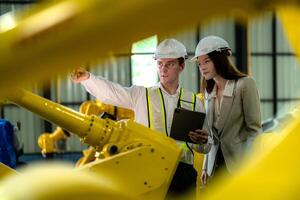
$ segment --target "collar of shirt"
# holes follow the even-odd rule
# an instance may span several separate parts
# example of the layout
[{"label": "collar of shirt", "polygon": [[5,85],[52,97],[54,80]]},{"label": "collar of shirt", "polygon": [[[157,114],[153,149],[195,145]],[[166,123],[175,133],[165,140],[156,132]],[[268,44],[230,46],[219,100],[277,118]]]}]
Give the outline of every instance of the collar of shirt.
[{"label": "collar of shirt", "polygon": [[165,96],[166,95],[170,97],[178,97],[179,95],[181,86],[179,84],[175,94],[172,95],[167,92],[161,84],[160,82],[158,83],[157,83],[155,87],[160,88],[161,88],[161,89]]},{"label": "collar of shirt", "polygon": [[224,91],[223,92],[223,96],[225,96],[232,97],[233,95],[234,90],[235,80],[227,80]]},{"label": "collar of shirt", "polygon": [[[223,95],[224,96],[232,97],[233,95],[234,90],[235,80],[227,80],[224,88]],[[217,91],[216,85],[217,84],[215,84],[213,89],[211,93],[209,95],[208,93],[208,98],[216,98],[217,96],[216,89]]]}]

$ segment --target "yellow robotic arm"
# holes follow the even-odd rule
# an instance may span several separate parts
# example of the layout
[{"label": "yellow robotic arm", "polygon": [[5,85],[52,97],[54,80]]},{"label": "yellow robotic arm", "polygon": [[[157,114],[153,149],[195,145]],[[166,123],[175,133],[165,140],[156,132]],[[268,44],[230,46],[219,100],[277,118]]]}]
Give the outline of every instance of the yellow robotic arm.
[{"label": "yellow robotic arm", "polygon": [[44,133],[39,136],[38,140],[38,144],[41,149],[41,152],[45,158],[46,157],[56,152],[57,152],[57,148],[56,144],[58,140],[68,139],[66,138],[70,136],[69,135],[63,131],[61,127],[57,127],[53,133]]},{"label": "yellow robotic arm", "polygon": [[89,100],[91,101],[86,101],[81,104],[80,108],[80,112],[87,115],[100,115],[100,114],[105,112],[113,116],[118,120],[123,119],[134,119],[134,113],[132,110],[124,108],[111,105],[102,103],[98,100]]},{"label": "yellow robotic arm", "polygon": [[[80,112],[86,115],[96,115],[98,116],[103,113],[107,113],[112,116],[116,119],[118,120],[123,119],[134,119],[134,113],[132,110],[114,106],[102,103],[98,100],[89,100],[91,101],[86,101],[81,104],[80,108]],[[58,152],[57,146],[56,144],[58,140],[64,140],[68,138],[69,134],[64,131],[61,127],[57,127],[53,133],[44,133],[39,136],[38,140],[38,144],[44,157],[51,157],[54,153]],[[94,160],[94,156],[95,150],[92,148],[88,149],[83,152],[84,156],[84,158],[80,159],[77,164],[78,166]]]},{"label": "yellow robotic arm", "polygon": [[77,170],[82,170],[97,174],[105,175],[111,181],[107,184],[114,184],[121,190],[139,199],[164,199],[166,193],[175,171],[177,165],[180,159],[181,151],[175,141],[142,125],[136,123],[131,120],[114,121],[109,119],[103,119],[99,118],[94,115],[90,116],[80,113],[24,90],[15,88],[14,92],[8,95],[7,99],[27,109],[56,124],[72,133],[78,135],[82,141],[95,148],[100,154],[99,159],[82,167]]},{"label": "yellow robotic arm", "polygon": [[[86,115],[95,115],[99,116],[100,114],[107,113],[117,120],[124,119],[134,119],[134,113],[132,110],[103,103],[98,100],[89,100],[91,101],[86,101],[81,104],[80,108],[80,112]],[[95,157],[96,151],[94,147],[90,147],[87,149],[83,150],[83,155],[76,163],[76,167],[78,167],[91,162],[95,160]]]}]

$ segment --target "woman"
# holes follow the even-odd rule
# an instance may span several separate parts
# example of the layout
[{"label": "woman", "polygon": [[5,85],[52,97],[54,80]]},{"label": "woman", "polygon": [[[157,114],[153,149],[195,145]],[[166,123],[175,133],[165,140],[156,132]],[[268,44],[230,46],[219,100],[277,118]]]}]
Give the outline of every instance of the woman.
[{"label": "woman", "polygon": [[231,62],[229,58],[231,55],[231,50],[227,42],[222,38],[215,36],[209,36],[202,39],[197,46],[194,59],[197,63],[202,77],[201,92],[205,93],[205,99],[207,119],[207,128],[210,132],[213,139],[213,144],[209,153],[205,155],[202,174],[201,176],[202,184],[206,184],[208,177],[219,174],[221,170],[228,174],[235,172],[235,165],[238,164],[244,154],[255,138],[261,131],[261,122],[260,101],[257,88],[254,80],[245,74],[240,72]]}]

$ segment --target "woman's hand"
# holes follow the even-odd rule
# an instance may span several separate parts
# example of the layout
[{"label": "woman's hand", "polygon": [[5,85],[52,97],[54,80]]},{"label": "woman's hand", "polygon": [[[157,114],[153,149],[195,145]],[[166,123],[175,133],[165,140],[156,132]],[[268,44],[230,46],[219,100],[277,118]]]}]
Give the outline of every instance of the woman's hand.
[{"label": "woman's hand", "polygon": [[207,184],[208,176],[207,172],[205,171],[207,170],[202,170],[201,177],[201,185],[203,186]]},{"label": "woman's hand", "polygon": [[81,68],[77,68],[72,71],[71,76],[71,80],[75,83],[80,83],[82,81],[89,79],[90,75],[88,71],[83,68],[79,67]]},{"label": "woman's hand", "polygon": [[195,143],[199,144],[203,144],[207,143],[208,139],[208,132],[206,130],[202,129],[200,129],[202,130],[198,129],[194,131],[190,131],[189,134],[190,139]]}]

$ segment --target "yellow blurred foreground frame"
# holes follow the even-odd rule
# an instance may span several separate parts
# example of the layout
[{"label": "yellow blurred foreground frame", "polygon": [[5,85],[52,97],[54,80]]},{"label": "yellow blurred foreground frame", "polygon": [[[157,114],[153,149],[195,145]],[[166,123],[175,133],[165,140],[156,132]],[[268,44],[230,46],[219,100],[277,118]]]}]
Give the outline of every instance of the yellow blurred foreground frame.
[{"label": "yellow blurred foreground frame", "polygon": [[[194,26],[216,16],[226,16],[249,17],[249,13],[254,16],[264,10],[275,10],[280,3],[296,5],[297,1],[279,1],[249,0],[245,1],[231,0],[227,1],[219,0],[210,1],[198,0],[189,0],[172,2],[164,0],[130,0],[126,1],[120,0],[66,0],[53,3],[44,3],[36,6],[27,12],[17,14],[5,28],[0,29],[0,90],[2,94],[11,85],[22,85],[31,81],[33,76],[35,81],[47,79],[56,74],[65,72],[69,69],[85,64],[96,59],[129,50],[132,43],[156,34],[163,35]],[[4,23],[5,17],[1,18],[0,23]]]}]

